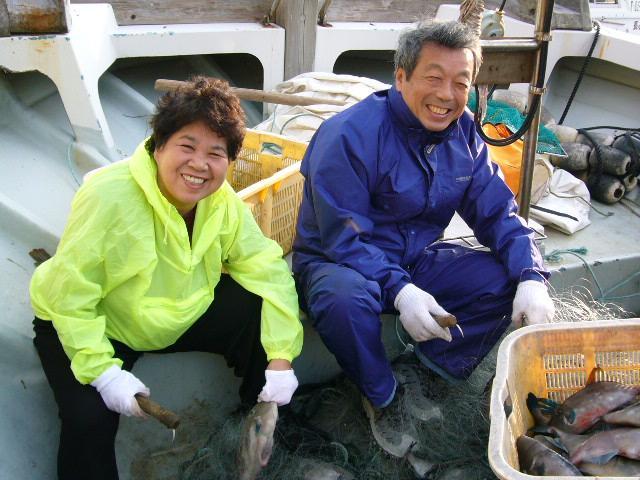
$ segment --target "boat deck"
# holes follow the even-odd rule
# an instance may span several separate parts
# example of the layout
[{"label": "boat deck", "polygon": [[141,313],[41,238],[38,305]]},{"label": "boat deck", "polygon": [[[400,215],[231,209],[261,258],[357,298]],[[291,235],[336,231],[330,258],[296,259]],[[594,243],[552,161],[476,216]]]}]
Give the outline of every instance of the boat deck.
[{"label": "boat deck", "polygon": [[[93,125],[86,124],[85,144],[79,145],[56,85],[40,72],[13,73],[0,70],[0,167],[0,253],[0,304],[5,312],[0,318],[0,377],[4,383],[0,393],[0,448],[0,478],[51,479],[55,470],[55,449],[59,427],[55,404],[32,343],[32,312],[27,288],[35,266],[28,251],[41,247],[53,254],[66,220],[70,202],[84,172],[107,161],[99,152],[87,150]],[[636,316],[640,315],[640,278],[632,276],[640,271],[640,209],[636,204],[594,205],[598,210],[614,213],[605,217],[591,210],[591,225],[571,236],[547,228],[541,244],[547,255],[555,250],[586,249],[580,255],[562,254],[558,263],[548,263],[553,272],[551,283],[558,292],[577,286],[586,287],[592,295],[614,301]],[[151,87],[155,78],[184,78],[188,72],[205,68],[212,72],[225,61],[245,69],[242,86],[256,89],[255,73],[261,69],[255,62],[199,54],[206,43],[194,41],[180,62],[174,57],[119,62],[100,78],[95,97],[99,96],[120,157],[127,156],[147,132],[146,120],[158,95]],[[224,415],[234,407],[238,381],[220,358],[197,353],[180,355],[180,362],[149,354],[136,365],[135,371],[152,390],[155,399],[181,414],[187,428],[179,432],[176,446],[191,436],[206,439],[208,424],[202,420],[202,411]],[[175,471],[154,456],[155,471],[136,470],[138,460],[149,453],[172,449],[171,435],[156,423],[123,418],[117,441],[121,478],[175,478]],[[585,79],[584,86],[597,90],[576,99],[594,106],[591,110],[574,109],[573,118],[602,118],[602,111],[608,106],[607,121],[625,111],[625,121],[637,125],[638,87],[631,78],[624,87],[628,93],[623,98],[621,85],[597,78],[595,83]],[[339,369],[311,328],[305,328],[305,351],[295,365],[302,383],[327,379]],[[383,81],[391,81],[389,57],[374,55],[357,68],[357,58],[345,55],[335,67],[342,73],[371,76]],[[469,234],[468,228],[457,221],[446,231],[449,238]],[[550,97],[566,95],[576,76],[569,76]],[[260,73],[265,77],[261,85],[271,88],[278,79],[274,69]],[[264,44],[265,58],[275,58],[271,66],[283,64],[281,52],[276,55]],[[387,338],[395,339],[394,322],[385,322]],[[608,105],[597,104],[603,91],[617,92],[606,99]],[[284,33],[273,31],[267,37],[282,44]],[[226,30],[207,29],[202,35],[227,35]],[[157,45],[154,39],[129,39],[146,42],[139,48]],[[640,188],[629,197],[640,204]],[[398,351],[400,343],[392,339],[390,347]],[[67,88],[68,97],[75,98],[77,91]],[[636,56],[619,52],[624,61]],[[15,55],[21,63],[28,56]],[[582,43],[589,45],[586,31]],[[612,51],[602,48],[602,56]],[[621,103],[612,103],[617,95]],[[637,76],[637,70],[626,70]],[[170,459],[171,452],[161,458]]]}]

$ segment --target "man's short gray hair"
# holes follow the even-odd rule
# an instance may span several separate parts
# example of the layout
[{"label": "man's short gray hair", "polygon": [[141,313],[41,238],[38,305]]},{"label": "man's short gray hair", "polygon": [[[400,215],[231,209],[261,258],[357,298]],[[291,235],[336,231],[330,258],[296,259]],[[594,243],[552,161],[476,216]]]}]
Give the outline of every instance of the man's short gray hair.
[{"label": "man's short gray hair", "polygon": [[432,43],[445,47],[457,49],[467,48],[472,52],[474,59],[473,79],[477,75],[482,59],[480,40],[474,31],[465,24],[455,21],[440,22],[436,21],[419,22],[415,27],[402,33],[399,38],[394,58],[395,72],[401,67],[409,80],[417,64],[423,46],[428,43]]}]

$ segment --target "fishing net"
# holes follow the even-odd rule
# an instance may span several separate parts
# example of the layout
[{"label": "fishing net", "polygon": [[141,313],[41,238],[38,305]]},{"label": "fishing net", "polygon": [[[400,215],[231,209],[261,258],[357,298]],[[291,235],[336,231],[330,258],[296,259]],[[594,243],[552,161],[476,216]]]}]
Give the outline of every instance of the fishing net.
[{"label": "fishing net", "polygon": [[554,317],[554,322],[579,322],[601,320],[610,320],[626,318],[632,318],[634,314],[627,311],[615,303],[606,302],[602,302],[595,299],[588,288],[581,286],[570,288],[562,292],[553,292],[552,295],[556,309],[556,313]]},{"label": "fishing net", "polygon": [[[306,385],[299,388],[290,405],[279,410],[274,449],[270,462],[259,474],[258,479],[351,479],[368,480],[425,478],[435,480],[464,480],[496,479],[487,461],[487,448],[489,432],[488,405],[499,342],[467,380],[453,385],[421,366],[413,353],[408,350],[394,361],[394,366],[402,364],[416,373],[423,391],[437,406],[443,414],[425,422],[415,421],[419,445],[413,451],[428,467],[428,473],[419,478],[408,460],[391,457],[378,447],[372,437],[368,421],[363,411],[360,394],[354,385],[342,375],[322,385]],[[181,412],[184,431],[192,432],[189,437],[180,438],[180,428],[173,448],[164,451],[154,452],[134,463],[133,478],[149,480],[169,479],[198,480],[211,479],[230,480],[239,478],[236,460],[245,412],[218,412],[214,405],[198,405],[194,412]],[[576,289],[553,295],[557,310],[555,319],[561,321],[583,321],[622,318],[630,315],[615,305],[599,303],[591,298],[587,289]],[[312,476],[323,467],[334,468],[334,473]]]},{"label": "fishing net", "polygon": [[[525,116],[516,108],[504,102],[490,99],[487,108],[483,122],[495,125],[503,124],[507,126],[512,133],[518,131],[524,122]],[[559,140],[553,132],[543,125],[539,125],[537,148],[537,153],[544,154],[553,154],[562,156],[566,155]],[[475,94],[473,91],[469,96],[468,107],[474,112],[476,108],[476,103]]]}]

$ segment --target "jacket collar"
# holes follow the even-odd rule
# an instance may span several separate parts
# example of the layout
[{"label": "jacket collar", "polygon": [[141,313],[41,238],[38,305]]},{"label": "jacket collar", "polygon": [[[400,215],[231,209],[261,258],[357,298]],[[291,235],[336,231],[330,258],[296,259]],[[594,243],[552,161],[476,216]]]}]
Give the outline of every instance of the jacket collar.
[{"label": "jacket collar", "polygon": [[[129,161],[129,166],[132,176],[143,192],[148,202],[164,226],[164,242],[166,243],[169,236],[180,237],[183,228],[178,220],[180,215],[176,208],[164,197],[159,188],[157,181],[157,166],[154,158],[146,152],[145,144],[146,138],[136,149]],[[196,230],[210,228],[212,212],[223,202],[231,189],[225,181],[221,188],[207,197],[200,200],[198,204],[194,229],[194,239]],[[204,225],[198,227],[199,218],[204,220]]]},{"label": "jacket collar", "polygon": [[404,100],[401,94],[394,85],[389,89],[388,94],[390,109],[396,120],[396,124],[409,135],[424,139],[421,143],[430,144],[437,144],[442,142],[445,138],[449,137],[458,125],[459,120],[452,122],[445,130],[438,132],[433,132],[426,129],[410,109]]}]

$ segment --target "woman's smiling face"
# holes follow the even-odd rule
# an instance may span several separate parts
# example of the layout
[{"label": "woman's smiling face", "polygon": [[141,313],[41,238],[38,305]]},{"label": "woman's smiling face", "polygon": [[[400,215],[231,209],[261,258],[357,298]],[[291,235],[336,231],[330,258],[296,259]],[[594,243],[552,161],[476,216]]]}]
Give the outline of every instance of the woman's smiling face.
[{"label": "woman's smiling face", "polygon": [[170,136],[165,144],[154,151],[154,155],[157,165],[157,178],[159,189],[168,201],[184,216],[194,208],[197,202],[218,190],[224,181],[229,163],[226,139],[209,129],[203,122],[198,121],[185,126]]}]

